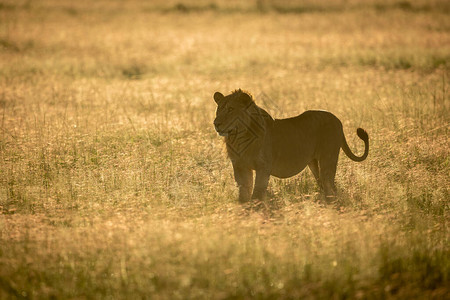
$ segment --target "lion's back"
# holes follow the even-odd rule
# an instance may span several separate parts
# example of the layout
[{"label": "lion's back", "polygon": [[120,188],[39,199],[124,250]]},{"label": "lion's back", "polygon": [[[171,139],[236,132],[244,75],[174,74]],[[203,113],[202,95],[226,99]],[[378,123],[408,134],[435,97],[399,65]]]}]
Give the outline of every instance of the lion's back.
[{"label": "lion's back", "polygon": [[312,140],[319,137],[322,134],[329,132],[333,132],[342,130],[342,125],[339,119],[333,114],[327,111],[319,110],[308,110],[297,116],[284,119],[276,119],[274,125],[273,135],[282,137],[281,141],[287,138],[293,138],[297,137]]}]

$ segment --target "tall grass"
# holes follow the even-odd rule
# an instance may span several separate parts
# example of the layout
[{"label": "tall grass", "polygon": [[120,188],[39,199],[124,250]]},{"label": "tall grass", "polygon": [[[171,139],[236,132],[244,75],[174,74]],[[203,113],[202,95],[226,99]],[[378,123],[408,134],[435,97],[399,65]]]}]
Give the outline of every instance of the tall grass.
[{"label": "tall grass", "polygon": [[[147,2],[133,1],[37,1],[0,1],[0,298],[136,298],[177,299],[282,298],[441,299],[449,296],[449,131],[449,37],[448,5],[443,1],[394,2],[390,1],[304,2],[278,1],[183,1]],[[363,145],[354,132],[358,126],[367,129],[372,143],[367,161],[358,164],[341,155],[336,180],[339,194],[337,202],[326,206],[309,170],[287,180],[270,179],[270,200],[258,208],[239,205],[232,170],[222,142],[211,126],[216,106],[211,97],[215,91],[226,92],[239,87],[251,91],[258,102],[276,117],[289,117],[310,109],[329,109],[341,119],[351,148],[360,153]]]}]

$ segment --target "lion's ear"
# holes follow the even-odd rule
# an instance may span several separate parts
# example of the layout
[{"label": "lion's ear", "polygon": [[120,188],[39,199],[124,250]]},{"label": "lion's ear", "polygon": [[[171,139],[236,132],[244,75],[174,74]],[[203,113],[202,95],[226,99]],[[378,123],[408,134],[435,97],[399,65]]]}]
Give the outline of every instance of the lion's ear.
[{"label": "lion's ear", "polygon": [[250,104],[252,101],[253,103],[253,101],[252,97],[248,94],[246,93],[242,93],[241,97],[243,97],[240,99],[243,99],[245,103]]},{"label": "lion's ear", "polygon": [[223,94],[219,92],[216,92],[214,95],[214,99],[217,104],[225,98]]}]

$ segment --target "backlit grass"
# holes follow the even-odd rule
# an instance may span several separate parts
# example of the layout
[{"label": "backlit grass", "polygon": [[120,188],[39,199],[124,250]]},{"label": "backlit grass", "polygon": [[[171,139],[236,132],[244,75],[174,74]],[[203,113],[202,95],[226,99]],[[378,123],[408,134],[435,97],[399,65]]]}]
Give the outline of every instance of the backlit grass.
[{"label": "backlit grass", "polygon": [[[449,5],[444,1],[187,1],[0,1],[0,298],[53,298],[238,299],[242,298],[305,299],[351,298],[366,299],[441,299],[449,297],[449,121]],[[239,87],[251,91],[258,104],[277,117],[290,117],[309,109],[327,109],[341,118],[350,147],[359,154],[363,147],[354,130],[360,126],[368,131],[371,145],[368,160],[357,164],[341,154],[336,179],[339,195],[336,203],[326,205],[309,169],[287,180],[271,179],[269,201],[256,208],[239,205],[230,163],[221,140],[212,127],[215,112],[214,91],[226,93]]]}]

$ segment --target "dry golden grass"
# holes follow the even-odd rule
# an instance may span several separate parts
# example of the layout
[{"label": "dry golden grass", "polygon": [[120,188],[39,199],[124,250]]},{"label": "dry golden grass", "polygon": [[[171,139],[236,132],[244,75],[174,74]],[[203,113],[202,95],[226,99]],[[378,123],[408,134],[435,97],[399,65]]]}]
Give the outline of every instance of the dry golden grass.
[{"label": "dry golden grass", "polygon": [[[449,223],[449,78],[450,36],[449,5],[444,1],[280,1],[118,1],[0,1],[0,298],[129,298],[178,299],[282,298],[441,299],[450,296]],[[356,164],[342,155],[337,172],[338,203],[325,206],[309,170],[287,180],[270,179],[270,201],[259,208],[243,207],[237,203],[237,191],[222,141],[211,126],[215,114],[214,91],[226,92],[237,88],[247,89],[276,117],[287,117],[315,108],[331,110],[342,120],[351,149],[363,149],[354,131],[359,126],[367,129],[372,143],[368,160]]]}]

